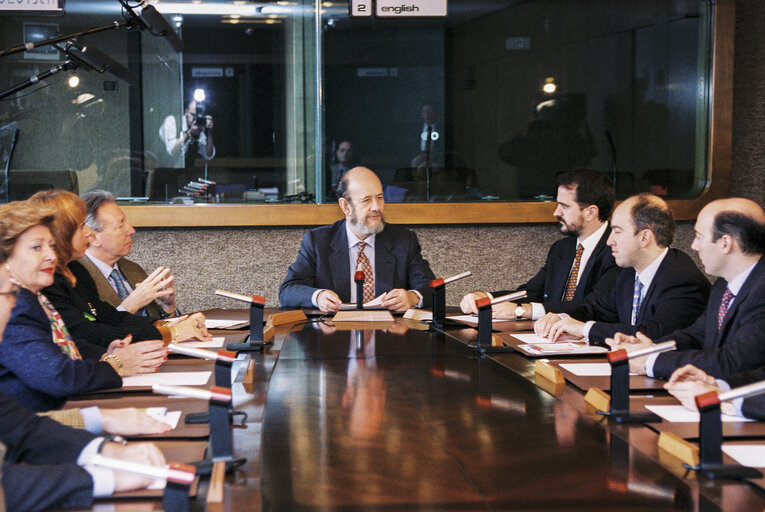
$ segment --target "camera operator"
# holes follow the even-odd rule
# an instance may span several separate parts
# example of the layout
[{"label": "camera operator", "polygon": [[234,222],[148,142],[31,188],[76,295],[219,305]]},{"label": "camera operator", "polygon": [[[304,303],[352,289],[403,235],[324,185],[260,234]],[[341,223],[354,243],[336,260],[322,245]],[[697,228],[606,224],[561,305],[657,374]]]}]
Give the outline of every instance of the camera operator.
[{"label": "camera operator", "polygon": [[186,108],[182,119],[180,136],[175,137],[176,129],[175,117],[171,115],[167,117],[159,131],[160,137],[164,140],[166,149],[169,155],[176,155],[180,152],[184,157],[184,167],[193,167],[197,155],[206,160],[211,160],[215,155],[215,150],[213,134],[213,117],[205,113],[204,103],[191,100]]},{"label": "camera operator", "polygon": [[213,136],[213,119],[211,115],[206,115],[204,109],[204,103],[198,104],[196,100],[192,100],[185,110],[185,115],[182,124],[181,143],[182,147],[182,151],[185,157],[185,167],[192,167],[196,153],[206,160],[211,160],[215,155],[215,150]]}]

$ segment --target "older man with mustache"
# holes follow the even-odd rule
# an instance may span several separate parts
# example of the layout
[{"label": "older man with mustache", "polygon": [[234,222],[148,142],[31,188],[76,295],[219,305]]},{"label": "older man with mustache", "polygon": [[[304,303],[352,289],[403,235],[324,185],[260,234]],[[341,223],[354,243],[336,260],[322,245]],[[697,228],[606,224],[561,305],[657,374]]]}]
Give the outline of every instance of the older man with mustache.
[{"label": "older man with mustache", "polygon": [[357,167],[345,173],[338,186],[338,202],[345,218],[331,225],[313,229],[305,234],[296,260],[290,267],[280,288],[279,299],[282,306],[293,307],[314,307],[326,312],[337,312],[342,302],[355,302],[356,289],[353,278],[356,269],[365,270],[364,303],[382,295],[382,306],[399,313],[411,308],[430,305],[429,282],[435,277],[427,261],[422,257],[419,243],[414,233],[402,227],[384,223],[384,199],[382,185],[375,172],[363,167]]}]

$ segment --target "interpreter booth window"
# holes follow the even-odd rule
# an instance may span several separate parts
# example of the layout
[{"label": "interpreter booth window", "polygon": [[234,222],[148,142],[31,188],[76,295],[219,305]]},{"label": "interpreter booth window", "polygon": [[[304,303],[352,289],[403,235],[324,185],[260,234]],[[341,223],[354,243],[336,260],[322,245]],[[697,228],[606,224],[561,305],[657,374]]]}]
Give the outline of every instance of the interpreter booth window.
[{"label": "interpreter booth window", "polygon": [[[408,12],[351,16],[348,1],[154,2],[66,0],[63,14],[0,12],[0,201],[22,199],[41,189],[64,188],[80,194],[96,188],[109,190],[125,201],[165,204],[228,203],[331,203],[336,201],[335,187],[345,171],[356,165],[368,166],[380,176],[388,202],[454,202],[547,201],[555,197],[555,175],[570,168],[597,168],[613,179],[620,197],[645,190],[672,198],[696,198],[706,185],[713,5],[709,1],[444,0],[446,15],[415,18]],[[58,38],[58,42],[20,51],[7,51],[28,41],[45,41]]]},{"label": "interpreter booth window", "polygon": [[449,0],[447,17],[426,19],[323,17],[324,109],[327,154],[327,200],[344,169],[362,163],[381,175],[388,202],[548,200],[555,196],[557,173],[574,168],[596,168],[612,178],[621,197],[643,190],[674,198],[696,197],[706,181],[706,160],[710,10],[708,2],[682,1],[491,1]]}]

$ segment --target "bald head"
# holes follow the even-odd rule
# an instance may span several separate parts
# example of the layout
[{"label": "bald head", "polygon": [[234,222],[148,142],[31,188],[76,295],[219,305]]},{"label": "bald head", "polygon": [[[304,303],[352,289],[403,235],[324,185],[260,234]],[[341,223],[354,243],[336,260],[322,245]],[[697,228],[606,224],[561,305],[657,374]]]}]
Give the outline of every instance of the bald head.
[{"label": "bald head", "polygon": [[381,182],[375,173],[366,167],[355,167],[347,172],[340,181],[337,188],[338,202],[352,231],[362,240],[370,235],[381,232],[384,228],[384,196]]},{"label": "bald head", "polygon": [[723,235],[728,235],[736,241],[742,253],[746,254],[759,255],[765,253],[765,212],[756,202],[743,198],[726,198],[710,202],[699,213],[698,220],[711,226],[712,232],[712,241],[718,241]]}]

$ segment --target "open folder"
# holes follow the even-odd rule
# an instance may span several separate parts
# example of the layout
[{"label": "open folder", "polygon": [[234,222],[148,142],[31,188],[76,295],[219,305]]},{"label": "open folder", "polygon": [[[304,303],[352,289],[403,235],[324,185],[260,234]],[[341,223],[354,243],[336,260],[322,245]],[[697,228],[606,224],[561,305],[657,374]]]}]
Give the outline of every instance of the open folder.
[{"label": "open folder", "polygon": [[[382,306],[382,298],[384,294],[383,294],[370,301],[363,304],[363,309],[370,309],[372,310],[387,309]],[[356,303],[342,303],[340,309],[341,311],[352,310],[356,309]]]}]

